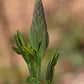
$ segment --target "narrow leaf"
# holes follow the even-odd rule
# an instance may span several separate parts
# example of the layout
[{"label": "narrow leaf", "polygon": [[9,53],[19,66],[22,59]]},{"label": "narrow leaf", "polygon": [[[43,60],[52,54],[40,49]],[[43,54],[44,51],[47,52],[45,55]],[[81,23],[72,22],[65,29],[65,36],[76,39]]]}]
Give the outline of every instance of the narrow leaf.
[{"label": "narrow leaf", "polygon": [[22,49],[21,51],[21,46],[18,39],[17,35],[14,35],[14,38],[17,46],[21,53]]},{"label": "narrow leaf", "polygon": [[20,32],[18,30],[17,32],[17,36],[19,41],[21,45],[24,45],[23,39]]},{"label": "narrow leaf", "polygon": [[52,83],[53,78],[54,68],[57,62],[59,56],[59,52],[58,54],[57,49],[54,54],[53,55],[53,56],[48,65],[46,73],[46,81],[50,84]]},{"label": "narrow leaf", "polygon": [[22,51],[31,59],[35,60],[36,59],[35,54],[35,53],[30,47],[22,46]]},{"label": "narrow leaf", "polygon": [[13,46],[12,48],[17,54],[21,54],[21,53],[18,48],[17,48]]}]

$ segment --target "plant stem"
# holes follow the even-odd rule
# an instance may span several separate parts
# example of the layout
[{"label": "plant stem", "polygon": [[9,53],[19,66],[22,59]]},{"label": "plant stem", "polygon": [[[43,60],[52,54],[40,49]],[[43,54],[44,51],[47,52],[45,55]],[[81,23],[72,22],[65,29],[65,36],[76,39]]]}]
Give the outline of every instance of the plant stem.
[{"label": "plant stem", "polygon": [[[41,60],[39,56],[37,54],[36,59],[36,77],[40,82],[40,76],[41,64]],[[40,84],[40,83],[39,82],[39,84]]]}]

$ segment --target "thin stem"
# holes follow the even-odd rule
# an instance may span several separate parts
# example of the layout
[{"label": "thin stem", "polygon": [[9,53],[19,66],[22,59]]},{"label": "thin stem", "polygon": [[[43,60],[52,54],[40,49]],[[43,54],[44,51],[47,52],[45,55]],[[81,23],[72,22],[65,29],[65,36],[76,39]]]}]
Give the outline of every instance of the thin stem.
[{"label": "thin stem", "polygon": [[[36,77],[40,82],[40,76],[41,64],[41,60],[39,56],[37,54],[36,59]],[[39,84],[40,84],[40,83],[39,82]]]}]

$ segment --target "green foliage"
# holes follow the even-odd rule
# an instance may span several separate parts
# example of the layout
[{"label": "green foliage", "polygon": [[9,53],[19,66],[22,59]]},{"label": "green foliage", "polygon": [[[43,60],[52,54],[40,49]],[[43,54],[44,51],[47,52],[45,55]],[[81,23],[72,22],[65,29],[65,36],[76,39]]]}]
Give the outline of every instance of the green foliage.
[{"label": "green foliage", "polygon": [[[47,28],[45,19],[44,12],[41,0],[36,0],[35,3],[35,5],[33,14],[33,18],[30,31],[29,38],[29,46],[24,40],[22,37],[21,33],[18,31],[17,30],[17,34],[14,35],[15,43],[16,41],[17,49],[16,47],[12,47],[14,51],[18,54],[22,55],[22,56],[27,64],[30,74],[30,77],[28,77],[24,80],[26,81],[33,84],[40,84],[41,81],[40,80],[41,64],[41,59],[45,54],[45,52],[48,46],[49,41],[49,37],[47,32]],[[59,54],[58,52],[55,52],[50,61],[47,68],[46,75],[46,80],[47,82],[45,83],[50,84],[52,84],[53,75],[55,63],[56,65]]]},{"label": "green foliage", "polygon": [[52,57],[52,58],[49,62],[46,73],[46,83],[49,84],[53,84],[53,79],[54,67],[56,65],[59,55],[60,54],[56,51],[58,50],[56,50]]},{"label": "green foliage", "polygon": [[45,19],[44,12],[41,0],[36,0],[35,3],[33,15],[33,18],[30,31],[29,40],[30,46],[39,53],[39,56],[43,56],[48,45],[49,41],[49,37],[47,32],[47,28]]}]

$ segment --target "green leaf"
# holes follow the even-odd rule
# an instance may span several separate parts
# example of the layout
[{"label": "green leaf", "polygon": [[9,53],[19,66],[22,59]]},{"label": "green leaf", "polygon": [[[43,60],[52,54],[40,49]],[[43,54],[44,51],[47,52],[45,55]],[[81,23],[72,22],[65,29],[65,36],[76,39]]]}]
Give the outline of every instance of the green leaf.
[{"label": "green leaf", "polygon": [[38,35],[36,29],[32,28],[30,29],[29,42],[31,47],[36,51],[38,51],[39,44],[38,39]]},{"label": "green leaf", "polygon": [[13,46],[12,48],[17,54],[21,54],[21,53],[18,48],[17,48]]},{"label": "green leaf", "polygon": [[56,50],[53,55],[53,57],[51,61],[51,65],[54,66],[55,66],[55,65],[57,62],[59,56],[59,52]]},{"label": "green leaf", "polygon": [[57,62],[59,56],[59,52],[56,51],[58,50],[56,50],[52,57],[52,58],[49,63],[47,68],[46,75],[46,79],[49,84],[51,84],[53,79],[54,68]]},{"label": "green leaf", "polygon": [[35,3],[33,14],[33,17],[30,31],[29,39],[29,43],[31,47],[35,50],[37,51],[35,52],[38,52],[40,56],[43,56],[45,52],[47,47],[48,47],[49,39],[49,37],[47,31],[47,27],[45,18],[44,13],[43,6],[41,0],[36,0]]},{"label": "green leaf", "polygon": [[29,83],[41,84],[40,83],[40,82],[37,78],[33,77],[28,77],[24,79],[26,80],[25,81]]},{"label": "green leaf", "polygon": [[21,45],[24,45],[23,39],[20,32],[17,30],[17,36],[19,41]]},{"label": "green leaf", "polygon": [[21,46],[17,36],[18,35],[14,35],[14,38],[17,46],[21,53],[22,49],[21,51]]},{"label": "green leaf", "polygon": [[40,47],[39,50],[39,55],[40,57],[44,55],[46,50],[46,40],[45,31],[41,42],[41,43],[39,47]]},{"label": "green leaf", "polygon": [[35,60],[36,59],[35,54],[35,53],[30,47],[22,46],[22,50],[32,61],[32,59]]}]

